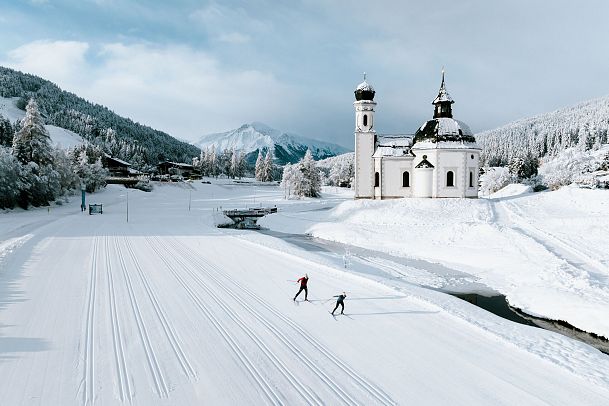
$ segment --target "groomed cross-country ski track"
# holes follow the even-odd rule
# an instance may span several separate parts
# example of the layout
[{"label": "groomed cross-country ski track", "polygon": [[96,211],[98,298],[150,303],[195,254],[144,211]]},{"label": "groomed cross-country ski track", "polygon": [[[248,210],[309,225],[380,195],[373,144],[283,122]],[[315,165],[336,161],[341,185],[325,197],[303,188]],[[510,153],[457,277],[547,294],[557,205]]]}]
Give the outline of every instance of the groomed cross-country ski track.
[{"label": "groomed cross-country ski track", "polygon": [[[0,246],[5,248],[0,257],[0,405],[184,405],[206,404],[297,405],[515,404],[538,405],[609,404],[605,377],[579,373],[565,366],[569,354],[561,353],[560,345],[566,338],[536,329],[532,334],[555,349],[543,356],[467,320],[409,290],[388,286],[322,262],[303,251],[297,255],[271,243],[260,245],[240,231],[214,228],[215,207],[233,200],[235,207],[248,205],[252,190],[214,186],[215,198],[200,184],[191,190],[161,185],[150,194],[131,190],[129,223],[124,208],[126,190],[113,186],[92,199],[104,200],[104,215],[81,215],[77,205],[14,214],[0,221]],[[577,342],[564,351],[581,353],[580,364],[604,370],[603,357]],[[294,280],[308,272],[310,302],[291,301],[298,288]],[[335,298],[341,291],[347,291],[345,316],[330,317]],[[497,320],[498,324],[521,334],[529,328]],[[193,211],[186,207],[188,193],[192,193]],[[281,190],[267,192],[269,199],[280,196]],[[253,198],[264,199],[264,190],[258,190]]]}]

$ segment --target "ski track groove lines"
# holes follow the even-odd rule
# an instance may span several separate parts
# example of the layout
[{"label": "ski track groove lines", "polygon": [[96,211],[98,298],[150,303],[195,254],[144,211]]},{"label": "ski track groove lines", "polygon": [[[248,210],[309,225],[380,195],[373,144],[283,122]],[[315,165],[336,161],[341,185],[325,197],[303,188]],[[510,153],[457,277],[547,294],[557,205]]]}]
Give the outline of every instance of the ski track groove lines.
[{"label": "ski track groove lines", "polygon": [[128,399],[131,404],[132,393],[129,380],[127,364],[125,360],[124,340],[122,338],[116,303],[114,283],[112,272],[113,272],[110,260],[110,253],[108,237],[105,237],[105,249],[106,263],[108,282],[109,301],[113,343],[116,367],[118,377],[119,397],[122,402]]},{"label": "ski track groove lines", "polygon": [[262,298],[248,288],[242,285],[225,275],[221,269],[201,257],[194,257],[197,261],[204,262],[217,271],[217,273],[239,290],[247,293],[248,295],[290,326],[304,338],[308,342],[319,351],[363,388],[371,395],[384,404],[395,405],[398,403],[382,390],[355,372],[351,367],[346,364],[318,341],[297,323],[270,305]]},{"label": "ski track groove lines", "polygon": [[168,397],[169,392],[168,387],[163,375],[153,348],[151,344],[147,329],[142,317],[141,310],[136,298],[132,282],[124,258],[123,253],[115,239],[114,243],[122,271],[129,296],[130,302],[136,322],[139,334],[148,363],[149,368],[153,378],[157,393],[161,398]]},{"label": "ski track groove lines", "polygon": [[[183,259],[174,256],[175,260],[194,280],[226,313],[259,348],[283,376],[292,386],[305,400],[309,404],[323,405],[322,401],[314,394],[296,377],[292,374],[287,366],[273,353],[259,336],[251,329],[247,327],[247,323],[230,308],[223,300],[219,298],[209,286],[201,280],[200,276],[195,273]],[[340,393],[340,388],[338,392],[334,392],[347,404],[358,404],[355,400],[351,399],[347,393]],[[308,360],[300,355],[294,349],[292,344],[292,352],[297,355],[304,362],[311,364]],[[329,376],[325,375],[319,377],[330,382]],[[229,295],[235,297],[231,292],[223,288]],[[291,343],[285,345],[291,345]]]},{"label": "ski track groove lines", "polygon": [[[330,377],[313,363],[296,350],[297,345],[285,337],[279,330],[252,308],[244,304],[242,300],[215,278],[207,272],[206,272],[227,294],[236,299],[246,311],[248,311],[270,331],[301,361],[330,388],[330,390],[346,404],[359,404],[346,391],[333,382]],[[289,376],[294,377],[289,371],[264,344],[258,336],[246,327],[246,323],[223,303],[213,291],[203,281],[190,266],[178,257],[176,260],[186,272],[190,274],[197,284],[207,291],[210,296],[231,316],[244,331],[258,346],[277,367],[295,388],[307,401],[310,405],[313,401],[318,404],[323,404],[318,399],[307,390],[308,395],[304,395],[300,390],[300,387],[305,387],[295,377],[296,383],[292,382]],[[183,259],[198,260],[184,252],[190,257]],[[283,368],[277,366],[277,362],[282,364]]]},{"label": "ski track groove lines", "polygon": [[137,258],[132,245],[128,238],[124,236],[124,246],[126,247],[148,296],[153,306],[155,312],[159,320],[172,349],[183,371],[189,379],[193,378],[197,375],[193,367],[181,346],[176,332],[170,324],[159,303],[157,296],[147,280]]},{"label": "ski track groove lines", "polygon": [[87,309],[84,352],[84,375],[83,379],[84,387],[84,405],[93,405],[95,395],[94,384],[94,331],[95,301],[97,286],[97,260],[99,240],[97,236],[93,239],[93,247],[91,259],[89,290],[87,304]]},{"label": "ski track groove lines", "polygon": [[580,260],[592,268],[594,272],[606,278],[606,267],[597,260],[570,244],[548,232],[542,230],[532,224],[521,214],[521,209],[515,205],[503,202],[503,208],[507,211],[509,215],[517,219],[516,223],[525,228],[534,234],[537,234],[545,239],[545,240],[555,244],[572,255],[576,256]]},{"label": "ski track groove lines", "polygon": [[[366,392],[382,404],[393,405],[397,403],[387,394],[360,376],[309,334],[295,322],[268,304],[251,290],[228,277],[215,265],[197,255],[188,248],[181,245],[174,238],[170,243],[173,247],[175,252],[181,252],[183,257],[201,265],[201,269],[205,271],[208,277],[214,280],[225,292],[231,296],[257,319],[269,329],[289,350],[299,347],[292,342],[272,323],[253,308],[247,305],[247,301],[243,300],[218,279],[216,275],[220,275],[225,280],[230,283],[239,291],[245,293],[291,327],[302,337],[354,381]],[[327,384],[333,382],[321,369],[297,351],[292,351],[318,376]],[[331,390],[348,403],[345,397],[353,403],[359,403],[353,399],[341,388],[335,385]],[[201,282],[201,277],[195,274],[194,276]],[[209,269],[214,269],[215,273],[209,272]]]},{"label": "ski track groove lines", "polygon": [[[159,257],[176,279],[199,309],[211,323],[231,348],[237,357],[258,385],[271,404],[276,405],[282,405],[283,403],[279,396],[259,371],[254,364],[240,348],[226,329],[204,303],[201,299],[176,271],[173,266],[163,255],[159,255]],[[158,253],[148,237],[146,237],[152,247]]]}]

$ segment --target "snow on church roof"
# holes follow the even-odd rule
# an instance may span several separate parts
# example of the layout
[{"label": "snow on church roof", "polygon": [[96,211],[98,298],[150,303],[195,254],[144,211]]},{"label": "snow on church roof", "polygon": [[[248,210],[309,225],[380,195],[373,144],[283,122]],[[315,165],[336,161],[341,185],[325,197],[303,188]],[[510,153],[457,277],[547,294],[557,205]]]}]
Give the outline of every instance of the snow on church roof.
[{"label": "snow on church roof", "polygon": [[444,68],[442,71],[442,80],[438,95],[431,104],[437,104],[441,102],[445,102],[454,103],[454,101],[451,97],[446,88],[445,83],[444,72]]},{"label": "snow on church roof", "polygon": [[396,157],[411,156],[412,138],[404,136],[377,136],[377,146],[373,157],[387,157],[391,156]]},{"label": "snow on church roof", "polygon": [[365,80],[357,86],[356,90],[367,91],[374,91],[374,88]]},{"label": "snow on church roof", "polygon": [[435,118],[438,124],[437,131],[436,129],[438,135],[474,135],[468,125],[461,121],[450,118],[445,118]]},{"label": "snow on church roof", "polygon": [[417,147],[421,142],[430,141],[434,143],[442,142],[475,143],[475,139],[471,130],[467,125],[461,121],[446,117],[437,117],[426,122],[418,129],[413,140]]},{"label": "snow on church roof", "polygon": [[416,149],[480,149],[476,143],[460,141],[443,141],[435,142],[428,140],[417,142],[414,147]]},{"label": "snow on church roof", "polygon": [[403,146],[410,147],[412,144],[412,137],[404,135],[377,135],[377,144],[385,146]]}]

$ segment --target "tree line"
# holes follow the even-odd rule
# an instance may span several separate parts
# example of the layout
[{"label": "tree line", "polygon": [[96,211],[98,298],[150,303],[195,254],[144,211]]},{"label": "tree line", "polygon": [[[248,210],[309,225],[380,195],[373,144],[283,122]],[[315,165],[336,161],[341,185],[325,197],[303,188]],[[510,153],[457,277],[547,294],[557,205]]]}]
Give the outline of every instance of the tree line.
[{"label": "tree line", "polygon": [[[165,133],[120,116],[103,106],[89,102],[71,93],[62,90],[54,84],[36,76],[15,71],[11,69],[0,67],[0,96],[8,98],[18,97],[17,106],[23,109],[29,99],[33,98],[37,101],[40,113],[47,123],[75,132],[88,142],[99,146],[105,150],[112,150],[111,155],[131,163],[137,169],[146,171],[161,161],[190,162],[193,156],[198,156],[200,151],[197,147],[176,139]],[[113,134],[107,134],[110,128]]]},{"label": "tree line", "polygon": [[20,121],[16,131],[6,129],[6,119],[0,116],[0,208],[13,208],[18,206],[26,209],[30,206],[44,206],[71,193],[82,186],[88,191],[92,192],[104,186],[107,172],[102,166],[101,157],[103,153],[99,147],[92,145],[87,146],[83,145],[69,150],[64,150],[52,147],[50,135],[44,126],[43,118],[34,99],[30,99],[26,107],[25,117]]}]

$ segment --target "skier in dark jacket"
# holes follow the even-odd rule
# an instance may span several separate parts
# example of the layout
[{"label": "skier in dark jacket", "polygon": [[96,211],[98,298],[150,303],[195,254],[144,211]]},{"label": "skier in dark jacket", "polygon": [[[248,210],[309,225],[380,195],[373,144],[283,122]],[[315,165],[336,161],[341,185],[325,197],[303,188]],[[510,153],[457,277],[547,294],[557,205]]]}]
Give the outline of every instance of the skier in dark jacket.
[{"label": "skier in dark jacket", "polygon": [[335,307],[331,314],[334,315],[334,313],[337,309],[340,304],[341,308],[341,313],[339,314],[344,314],[344,300],[346,297],[346,293],[344,292],[340,295],[332,296],[337,298],[336,306]]},{"label": "skier in dark jacket", "polygon": [[307,283],[309,279],[308,274],[305,274],[305,276],[300,278],[295,282],[300,283],[300,288],[298,292],[293,299],[295,301],[296,299],[303,290],[305,291],[305,301],[308,301],[307,297],[308,295]]}]

